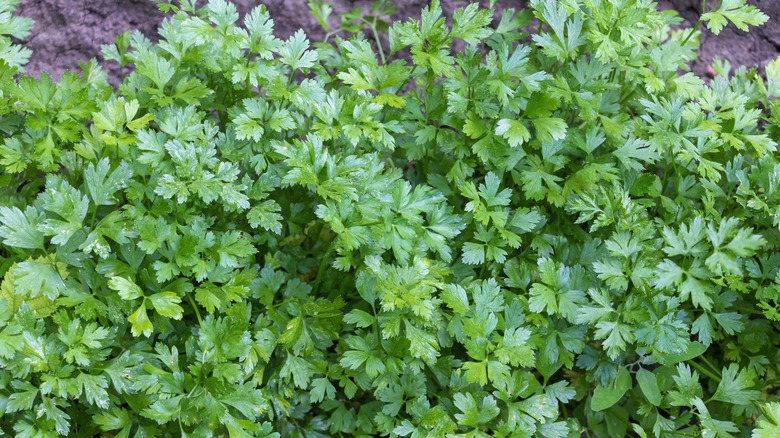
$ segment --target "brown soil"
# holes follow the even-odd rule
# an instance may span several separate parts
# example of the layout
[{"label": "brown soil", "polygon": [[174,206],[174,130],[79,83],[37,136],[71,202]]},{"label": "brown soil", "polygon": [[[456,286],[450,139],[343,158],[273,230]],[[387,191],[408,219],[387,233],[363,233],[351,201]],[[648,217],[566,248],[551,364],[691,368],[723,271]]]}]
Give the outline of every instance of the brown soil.
[{"label": "brown soil", "polygon": [[[151,38],[156,38],[156,28],[164,16],[153,3],[147,0],[21,0],[18,12],[36,21],[33,31],[26,44],[34,53],[27,67],[27,73],[37,76],[44,70],[57,79],[65,70],[78,70],[79,63],[100,56],[100,45],[114,42],[115,34],[136,28]],[[694,64],[694,71],[704,76],[715,55],[727,59],[733,64],[762,67],[780,54],[780,0],[748,0],[770,16],[770,22],[748,34],[728,26],[718,38],[705,31],[699,58]],[[266,0],[265,2],[276,25],[276,32],[279,37],[286,37],[303,27],[312,39],[323,37],[323,32],[309,14],[306,0]],[[678,10],[685,19],[687,27],[696,22],[700,13],[700,0],[659,0],[660,8]],[[394,3],[400,8],[396,18],[419,14],[420,9],[427,4],[428,0],[401,0]],[[368,7],[370,0],[333,0],[336,13],[355,7]],[[233,0],[242,15],[260,3],[260,0]],[[458,7],[467,4],[467,0],[442,0],[444,12],[449,15]],[[506,7],[522,5],[525,1],[505,0],[499,3]],[[110,65],[106,67],[111,75],[115,75],[116,68]]]},{"label": "brown soil", "polygon": [[[780,1],[774,0],[748,0],[748,3],[756,6],[771,18],[764,26],[752,29],[749,33],[741,31],[732,26],[727,26],[717,37],[705,29],[701,43],[700,58],[692,64],[694,71],[702,75],[716,56],[729,60],[734,67],[741,65],[749,67],[757,67],[764,68],[766,64],[780,55]],[[701,0],[664,0],[659,2],[662,8],[676,9],[685,20],[683,25],[689,27],[696,23],[701,13]]]}]

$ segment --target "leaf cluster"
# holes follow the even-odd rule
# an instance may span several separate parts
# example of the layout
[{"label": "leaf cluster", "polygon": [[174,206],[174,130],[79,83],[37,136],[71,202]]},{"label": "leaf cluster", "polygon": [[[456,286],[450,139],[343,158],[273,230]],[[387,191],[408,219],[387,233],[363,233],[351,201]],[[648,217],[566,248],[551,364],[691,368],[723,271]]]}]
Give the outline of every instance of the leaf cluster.
[{"label": "leaf cluster", "polygon": [[[444,437],[776,436],[780,428],[780,356],[780,159],[780,60],[761,71],[715,62],[716,77],[707,83],[689,71],[699,42],[674,11],[658,11],[650,0],[532,0],[526,9],[495,12],[470,3],[447,18],[436,0],[413,18],[392,22],[393,6],[383,3],[335,17],[331,6],[315,0],[309,5],[328,36],[312,44],[302,31],[281,40],[264,5],[241,17],[226,0],[159,3],[168,14],[156,43],[138,32],[122,34],[102,54],[127,72],[115,89],[95,59],[56,82],[44,73],[39,80],[18,74],[24,52],[0,41],[0,171],[0,432],[16,436]],[[743,0],[729,0],[710,9],[701,18],[716,33],[729,21],[740,27],[762,23],[767,18]],[[12,16],[14,1],[0,2],[0,34],[22,37],[30,23]]]}]

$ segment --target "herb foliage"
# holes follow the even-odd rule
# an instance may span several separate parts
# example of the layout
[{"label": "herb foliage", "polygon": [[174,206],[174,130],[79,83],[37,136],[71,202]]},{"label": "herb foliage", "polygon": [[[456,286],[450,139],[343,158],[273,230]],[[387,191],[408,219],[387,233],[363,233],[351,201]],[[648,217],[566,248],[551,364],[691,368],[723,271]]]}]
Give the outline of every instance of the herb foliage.
[{"label": "herb foliage", "polygon": [[[527,9],[495,13],[471,3],[446,20],[436,0],[416,18],[390,23],[393,7],[382,3],[333,18],[331,6],[312,0],[311,9],[328,34],[323,42],[311,43],[302,31],[285,40],[273,36],[273,20],[262,5],[243,18],[225,1],[159,3],[169,13],[156,44],[139,33],[121,34],[102,54],[128,72],[115,90],[95,60],[59,79],[16,76],[29,53],[6,37],[24,38],[31,23],[12,16],[14,1],[0,2],[1,40],[0,181],[0,431],[20,437],[89,436],[392,436],[545,437],[776,436],[780,431],[778,332],[780,321],[780,171],[777,149],[780,120],[780,60],[760,71],[715,62],[716,77],[708,83],[688,71],[698,45],[699,29],[679,29],[680,17],[648,0],[531,0]],[[706,9],[701,21],[715,34],[730,22],[743,29],[768,19],[743,0],[727,0]]]}]

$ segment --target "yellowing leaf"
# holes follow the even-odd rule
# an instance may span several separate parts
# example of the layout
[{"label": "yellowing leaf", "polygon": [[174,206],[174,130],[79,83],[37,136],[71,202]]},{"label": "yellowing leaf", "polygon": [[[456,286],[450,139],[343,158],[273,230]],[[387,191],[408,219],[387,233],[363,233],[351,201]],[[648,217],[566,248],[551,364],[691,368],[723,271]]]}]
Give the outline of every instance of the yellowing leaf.
[{"label": "yellowing leaf", "polygon": [[403,97],[393,94],[385,93],[381,93],[373,99],[374,102],[379,104],[386,105],[396,108],[403,108],[406,102],[406,101]]},{"label": "yellowing leaf", "polygon": [[13,315],[23,303],[26,303],[35,313],[38,318],[45,318],[51,315],[58,307],[55,301],[44,295],[40,295],[32,298],[26,293],[17,290],[14,286],[15,278],[14,278],[17,265],[15,264],[9,268],[0,284],[0,299],[5,299],[7,304],[9,313]]},{"label": "yellowing leaf", "polygon": [[148,317],[146,309],[145,302],[142,302],[141,306],[132,314],[128,316],[128,320],[131,324],[131,332],[136,338],[142,334],[148,338],[153,332],[153,325]]}]

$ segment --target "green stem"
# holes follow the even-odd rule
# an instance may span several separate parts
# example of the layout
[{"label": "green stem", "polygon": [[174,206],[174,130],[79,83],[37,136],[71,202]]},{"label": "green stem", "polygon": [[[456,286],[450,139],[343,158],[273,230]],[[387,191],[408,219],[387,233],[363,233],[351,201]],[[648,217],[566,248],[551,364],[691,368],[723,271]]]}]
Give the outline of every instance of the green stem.
[{"label": "green stem", "polygon": [[200,325],[202,325],[202,318],[197,304],[194,300],[189,292],[185,292],[185,294],[192,307],[194,311],[199,324]]},{"label": "green stem", "polygon": [[704,356],[700,356],[699,358],[705,363],[714,374],[718,374],[719,372],[717,367],[708,359]]},{"label": "green stem", "polygon": [[404,86],[405,87],[409,80],[410,79],[417,68],[417,65],[414,65],[411,70],[408,76],[403,82],[397,89],[397,93],[403,90]]},{"label": "green stem", "polygon": [[[247,77],[245,81],[245,91],[246,97],[250,97],[251,91],[250,74],[247,74]],[[247,71],[249,70],[250,62],[250,58],[251,52],[245,55],[246,59],[245,60],[245,67]]]},{"label": "green stem", "polygon": [[706,9],[706,1],[708,0],[702,0],[701,14],[696,24],[691,30],[682,43],[682,46],[685,46],[686,44],[698,29],[703,22],[702,18],[705,13]]},{"label": "green stem", "polygon": [[314,281],[312,288],[315,293],[316,293],[321,282],[323,278],[324,272],[330,259],[330,256],[335,249],[335,239],[330,245],[327,250],[323,257],[318,270],[317,275]]},{"label": "green stem", "polygon": [[44,243],[41,247],[42,250],[48,263],[51,267],[63,281],[65,280],[62,276],[57,266],[56,260],[53,259],[47,250],[45,245]]},{"label": "green stem", "polygon": [[697,363],[691,360],[687,361],[685,361],[702,374],[719,383],[721,382],[721,378],[717,376],[708,370]]},{"label": "green stem", "polygon": [[753,314],[756,315],[764,317],[764,313],[759,311],[740,306],[733,307],[743,313]]},{"label": "green stem", "polygon": [[291,68],[291,70],[288,79],[287,85],[287,89],[289,89],[293,83],[295,70]]},{"label": "green stem", "polygon": [[90,231],[93,231],[95,227],[96,215],[98,206],[96,205],[95,205],[91,216],[90,223]]},{"label": "green stem", "polygon": [[43,252],[48,261],[49,259],[50,261],[50,255],[46,248],[45,242],[40,248]]},{"label": "green stem", "polygon": [[683,436],[689,436],[693,437],[696,436],[695,434],[686,432],[678,431],[663,431],[663,433],[667,434]]},{"label": "green stem", "polygon": [[324,38],[323,41],[323,42],[327,42],[329,38],[341,31],[343,30],[343,28],[339,28],[337,29],[327,33]]},{"label": "green stem", "polygon": [[377,16],[375,16],[372,23],[369,24],[373,35],[373,37],[376,43],[382,64],[385,65],[386,61],[384,52],[379,35],[377,30],[376,25]]},{"label": "green stem", "polygon": [[324,227],[324,221],[319,221],[309,230],[313,232],[307,236],[311,241],[311,248],[318,242],[320,238],[320,234],[321,234]]},{"label": "green stem", "polygon": [[386,352],[387,352],[386,348],[382,342],[381,331],[378,321],[378,315],[374,303],[370,303],[374,317],[373,324],[376,335],[377,342],[380,347]]}]

